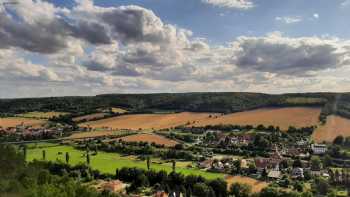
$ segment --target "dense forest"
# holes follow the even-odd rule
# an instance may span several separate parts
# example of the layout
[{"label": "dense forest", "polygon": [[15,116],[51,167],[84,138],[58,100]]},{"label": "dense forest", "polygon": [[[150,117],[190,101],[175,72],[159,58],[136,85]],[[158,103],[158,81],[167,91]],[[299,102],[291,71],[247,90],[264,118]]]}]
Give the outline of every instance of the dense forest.
[{"label": "dense forest", "polygon": [[287,94],[274,95],[258,93],[230,92],[223,92],[221,93],[172,93],[150,94],[109,94],[93,96],[75,97],[58,97],[36,98],[6,99],[0,99],[0,114],[13,114],[34,111],[62,111],[76,113],[86,113],[93,112],[100,108],[115,107],[121,107],[135,113],[152,112],[164,110],[179,111],[208,112],[213,112],[228,113],[249,110],[264,107],[299,106],[317,106],[322,107],[321,119],[330,114],[337,114],[346,117],[350,117],[350,93],[309,93]]}]

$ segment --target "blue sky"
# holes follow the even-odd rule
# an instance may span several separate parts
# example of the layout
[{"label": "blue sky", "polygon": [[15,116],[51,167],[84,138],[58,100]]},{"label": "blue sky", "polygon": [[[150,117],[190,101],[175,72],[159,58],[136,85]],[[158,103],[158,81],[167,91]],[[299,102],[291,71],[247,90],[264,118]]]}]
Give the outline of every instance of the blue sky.
[{"label": "blue sky", "polygon": [[347,19],[350,18],[350,0],[94,0],[21,0],[19,4],[0,8],[0,97],[30,97],[45,96],[90,95],[106,93],[127,93],[219,91],[244,91],[274,93],[333,91],[343,92],[350,91],[350,49],[350,26]]}]

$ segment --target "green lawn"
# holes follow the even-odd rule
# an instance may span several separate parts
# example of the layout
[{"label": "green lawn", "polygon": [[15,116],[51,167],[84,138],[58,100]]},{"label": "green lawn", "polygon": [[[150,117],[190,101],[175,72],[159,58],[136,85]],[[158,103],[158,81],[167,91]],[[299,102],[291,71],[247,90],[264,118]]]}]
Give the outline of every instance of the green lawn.
[{"label": "green lawn", "polygon": [[[146,169],[146,162],[140,161],[130,157],[124,157],[119,154],[115,153],[98,152],[98,154],[90,157],[90,164],[93,168],[105,173],[109,173],[114,174],[116,168],[129,167],[136,167]],[[70,157],[70,164],[73,165],[86,162],[86,158],[84,155],[83,157],[84,151],[78,150],[70,146],[65,146],[61,145],[59,146],[55,146],[45,147],[39,146],[36,148],[28,148],[27,155],[27,160],[31,161],[35,159],[42,160],[42,150],[46,150],[46,160],[55,161],[59,160],[65,162],[65,153],[69,151]],[[212,173],[193,168],[177,167],[176,171],[186,175],[192,174],[196,175],[200,175],[208,179],[223,178],[225,174],[217,173]],[[157,170],[164,170],[168,172],[172,171],[171,165],[165,164],[152,164],[150,168]],[[57,154],[62,151],[61,155]]]}]

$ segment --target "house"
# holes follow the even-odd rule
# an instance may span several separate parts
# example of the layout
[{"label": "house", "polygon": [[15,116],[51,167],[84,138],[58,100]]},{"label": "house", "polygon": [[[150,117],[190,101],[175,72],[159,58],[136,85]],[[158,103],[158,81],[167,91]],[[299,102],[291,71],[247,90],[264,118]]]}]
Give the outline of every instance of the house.
[{"label": "house", "polygon": [[281,171],[273,169],[274,170],[269,171],[268,174],[268,178],[271,179],[280,179],[281,175]]},{"label": "house", "polygon": [[304,178],[304,172],[303,168],[293,168],[291,176],[293,177],[291,178]]},{"label": "house", "polygon": [[219,171],[223,171],[225,168],[224,164],[220,161],[216,161],[218,162],[213,162],[212,165],[212,170]]},{"label": "house", "polygon": [[281,175],[281,172],[279,168],[279,165],[277,164],[274,169],[270,170],[268,173],[267,177],[270,179],[280,179]]},{"label": "house", "polygon": [[213,160],[212,159],[209,159],[205,160],[199,163],[198,166],[198,167],[202,169],[211,168],[213,163]]},{"label": "house", "polygon": [[295,143],[299,146],[304,146],[308,145],[308,141],[303,139],[298,141]]},{"label": "house", "polygon": [[311,148],[314,154],[320,155],[321,154],[325,154],[327,151],[327,146],[324,144],[313,144],[312,143]]}]

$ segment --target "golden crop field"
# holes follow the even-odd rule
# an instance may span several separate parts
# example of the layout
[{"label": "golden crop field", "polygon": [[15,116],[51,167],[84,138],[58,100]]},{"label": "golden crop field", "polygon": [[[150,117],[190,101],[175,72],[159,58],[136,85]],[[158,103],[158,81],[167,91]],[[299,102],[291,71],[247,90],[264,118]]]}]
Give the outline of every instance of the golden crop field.
[{"label": "golden crop field", "polygon": [[333,115],[327,117],[327,120],[325,125],[319,126],[313,134],[312,138],[317,142],[324,142],[322,141],[332,142],[337,136],[341,135],[345,137],[350,136],[350,120],[339,116]]},{"label": "golden crop field", "polygon": [[39,127],[40,127],[47,123],[47,120],[39,119],[26,118],[18,117],[10,117],[6,118],[0,118],[0,126],[4,128],[15,127],[22,124],[26,126]]},{"label": "golden crop field", "polygon": [[177,144],[179,144],[176,141],[169,139],[159,135],[149,134],[134,134],[136,135],[131,135],[120,138],[122,141],[131,142],[143,142],[154,143],[159,145],[163,145],[167,147],[173,147]]},{"label": "golden crop field", "polygon": [[111,110],[112,112],[117,113],[123,114],[124,113],[129,112],[127,110],[120,108],[113,107]]},{"label": "golden crop field", "polygon": [[210,119],[209,115],[216,115],[208,113],[203,113],[181,112],[183,113],[163,114],[141,114],[125,115],[103,119],[100,120],[87,122],[80,124],[80,126],[95,128],[102,128],[123,129],[127,129],[136,130],[140,129],[144,130],[151,129],[158,129],[169,128],[196,122],[199,121],[205,121],[206,119]]},{"label": "golden crop field", "polygon": [[298,128],[316,125],[319,123],[319,117],[321,110],[320,108],[296,107],[287,107],[283,108],[265,108],[254,110],[248,111],[229,114],[208,119],[200,120],[190,126],[194,126],[217,125],[222,124],[245,125],[251,125],[256,126],[260,124],[267,126],[271,125],[275,126],[279,126],[283,130],[287,130],[289,126],[293,126]]},{"label": "golden crop field", "polygon": [[92,113],[94,114],[90,114],[86,115],[73,118],[74,123],[75,122],[78,122],[84,120],[88,121],[96,118],[102,118],[106,115],[108,114],[106,113]]}]

